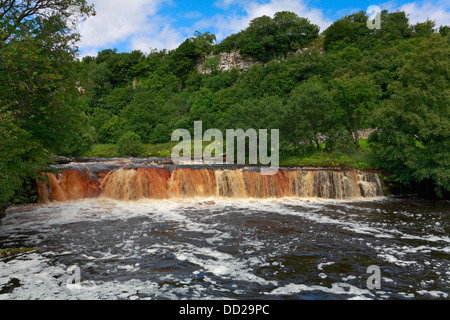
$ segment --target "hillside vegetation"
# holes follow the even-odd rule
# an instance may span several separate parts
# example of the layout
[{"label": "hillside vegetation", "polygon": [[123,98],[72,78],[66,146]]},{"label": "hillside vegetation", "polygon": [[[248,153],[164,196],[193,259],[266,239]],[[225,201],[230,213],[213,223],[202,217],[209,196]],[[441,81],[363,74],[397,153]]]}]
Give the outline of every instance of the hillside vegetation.
[{"label": "hillside vegetation", "polygon": [[[272,18],[265,16],[254,19],[246,29],[217,43],[215,34],[198,32],[173,51],[153,50],[148,54],[137,51],[122,54],[113,49],[103,50],[96,56],[76,60],[73,49],[59,46],[68,62],[55,54],[47,44],[62,42],[61,38],[40,38],[24,29],[24,35],[0,43],[0,73],[4,79],[17,73],[19,78],[11,80],[16,89],[11,91],[11,83],[0,83],[2,106],[1,129],[9,132],[0,143],[2,178],[0,203],[15,200],[32,173],[22,168],[39,168],[48,163],[49,155],[78,156],[119,154],[118,141],[127,146],[126,137],[135,144],[139,155],[154,156],[159,152],[167,157],[172,133],[175,129],[184,128],[193,132],[194,121],[203,121],[203,128],[232,129],[280,129],[281,161],[287,165],[347,165],[362,169],[377,168],[385,170],[391,180],[405,185],[417,182],[428,182],[439,196],[450,190],[449,43],[449,26],[436,26],[431,20],[411,25],[405,13],[384,11],[380,30],[371,30],[366,26],[367,16],[362,12],[343,17],[322,32],[306,18],[290,12],[279,12]],[[217,58],[205,61],[205,57],[235,50],[266,65],[254,64],[247,72],[234,69],[224,72],[216,70]],[[379,129],[367,140],[359,138],[359,131],[366,128]],[[213,72],[207,74],[199,73],[196,66],[204,62]],[[58,36],[65,35],[64,19],[60,16]],[[35,64],[35,51],[41,53],[42,64]],[[89,14],[85,1],[78,0],[78,4]],[[42,19],[38,21],[45,27],[54,21]],[[30,74],[41,82],[27,81]],[[29,82],[35,86],[31,95]],[[22,141],[18,148],[15,140]],[[24,103],[32,107],[23,109]]]}]

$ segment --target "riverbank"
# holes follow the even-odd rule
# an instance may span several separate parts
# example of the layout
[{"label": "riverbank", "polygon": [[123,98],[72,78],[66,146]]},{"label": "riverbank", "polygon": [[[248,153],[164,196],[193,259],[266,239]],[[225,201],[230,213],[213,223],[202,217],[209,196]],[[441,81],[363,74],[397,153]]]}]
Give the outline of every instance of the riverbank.
[{"label": "riverbank", "polygon": [[[340,167],[347,168],[352,168],[358,170],[379,170],[370,160],[370,150],[366,139],[360,139],[361,150],[347,153],[340,151],[326,152],[322,150],[315,150],[306,152],[301,154],[292,152],[280,152],[280,166],[285,167],[309,167],[332,168]],[[172,150],[179,142],[169,142],[160,144],[145,144],[140,157],[151,157],[170,158]],[[98,158],[116,158],[120,157],[118,150],[117,145],[113,144],[98,144],[93,146],[91,150],[84,156]],[[204,143],[204,147],[208,146],[211,143]]]},{"label": "riverbank", "polygon": [[0,204],[0,219],[4,218],[6,214],[6,211],[8,207],[8,205],[4,204]]},{"label": "riverbank", "polygon": [[[280,152],[280,167],[292,167],[341,168],[352,169],[360,171],[375,171],[379,173],[384,183],[385,194],[405,197],[419,197],[429,199],[442,199],[446,200],[450,199],[450,192],[444,193],[441,198],[436,195],[435,187],[432,181],[413,182],[409,185],[404,185],[391,179],[392,173],[383,171],[373,162],[371,155],[371,150],[368,144],[367,137],[363,136],[365,138],[360,140],[360,151],[351,151],[345,152],[338,150],[327,152],[323,150],[314,150],[300,154],[298,153]],[[143,150],[142,157],[153,158],[170,159],[171,155],[171,151],[179,142],[169,142],[160,144],[145,144]],[[113,158],[120,157],[115,144],[97,144],[85,155],[88,157]],[[204,143],[205,148],[210,143]]]}]

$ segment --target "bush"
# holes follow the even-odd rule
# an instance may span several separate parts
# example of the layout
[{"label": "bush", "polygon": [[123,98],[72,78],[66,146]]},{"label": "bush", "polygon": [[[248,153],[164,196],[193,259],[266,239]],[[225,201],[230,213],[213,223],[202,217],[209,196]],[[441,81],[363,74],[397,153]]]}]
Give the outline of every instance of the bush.
[{"label": "bush", "polygon": [[117,147],[118,148],[118,152],[120,156],[125,156],[136,157],[140,156],[143,152],[143,144],[142,144],[140,136],[133,132],[127,132],[119,139]]}]

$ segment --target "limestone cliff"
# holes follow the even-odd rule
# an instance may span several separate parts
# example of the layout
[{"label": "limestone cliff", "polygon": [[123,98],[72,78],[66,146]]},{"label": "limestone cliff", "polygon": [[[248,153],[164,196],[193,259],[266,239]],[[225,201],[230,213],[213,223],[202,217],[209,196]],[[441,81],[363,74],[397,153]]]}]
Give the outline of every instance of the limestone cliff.
[{"label": "limestone cliff", "polygon": [[[231,53],[224,52],[217,55],[211,54],[205,57],[201,62],[197,63],[197,69],[199,73],[208,74],[215,70],[224,71],[228,71],[235,68],[241,71],[245,71],[252,67],[253,65],[257,63],[263,66],[267,65],[262,62],[254,60],[252,57],[245,57],[241,55],[239,51],[235,50],[230,52]],[[308,48],[303,48],[289,54],[287,57],[300,54],[308,50]],[[209,64],[208,62],[215,58],[217,60]],[[322,48],[319,50],[323,55],[324,51]]]},{"label": "limestone cliff", "polygon": [[[212,54],[206,57],[202,62],[197,64],[197,68],[198,72],[202,73],[209,74],[213,71],[213,69],[221,71],[228,71],[234,68],[236,68],[241,71],[247,70],[256,63],[264,64],[256,61],[249,57],[244,57],[237,51],[232,51],[229,53],[225,52],[220,54],[216,56]],[[218,57],[218,63],[211,68],[205,67],[205,62],[214,57]]]}]

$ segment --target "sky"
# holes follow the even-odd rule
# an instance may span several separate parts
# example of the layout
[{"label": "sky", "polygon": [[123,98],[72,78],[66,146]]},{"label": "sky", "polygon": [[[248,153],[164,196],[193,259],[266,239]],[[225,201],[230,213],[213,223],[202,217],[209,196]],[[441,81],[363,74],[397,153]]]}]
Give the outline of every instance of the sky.
[{"label": "sky", "polygon": [[423,0],[419,1],[403,0],[395,0],[379,2],[372,0],[351,1],[347,0],[332,1],[328,0],[215,0],[211,1],[201,0],[197,1],[183,0],[90,0],[95,6],[97,15],[79,23],[79,31],[82,37],[79,46],[81,57],[89,55],[94,56],[101,50],[115,48],[120,52],[130,52],[134,50],[140,50],[147,53],[154,49],[160,50],[165,49],[171,50],[177,48],[185,39],[194,35],[195,31],[214,33],[219,41],[246,28],[252,19],[265,15],[271,16],[280,11],[292,11],[318,25],[323,31],[336,20],[344,16],[361,10],[366,11],[369,6],[374,5],[390,12],[399,10],[407,13],[412,24],[430,19],[435,20],[438,27],[442,25],[450,25],[450,0]]}]

